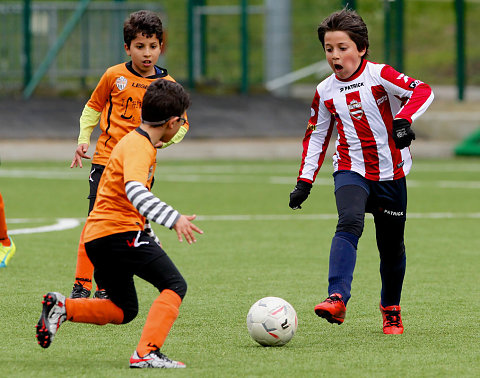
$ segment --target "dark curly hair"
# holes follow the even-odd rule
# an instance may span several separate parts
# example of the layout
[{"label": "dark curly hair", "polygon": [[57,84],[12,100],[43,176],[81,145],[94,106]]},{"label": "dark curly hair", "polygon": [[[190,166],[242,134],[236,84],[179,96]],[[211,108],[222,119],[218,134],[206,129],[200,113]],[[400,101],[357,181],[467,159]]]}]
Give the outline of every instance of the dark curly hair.
[{"label": "dark curly hair", "polygon": [[364,57],[368,56],[369,41],[368,38],[368,30],[366,25],[362,18],[355,11],[345,8],[340,11],[334,12],[324,20],[319,26],[317,30],[319,39],[324,49],[325,49],[325,42],[324,40],[326,32],[339,31],[345,31],[356,45],[359,52],[365,48],[366,52]]},{"label": "dark curly hair", "polygon": [[164,79],[158,79],[149,85],[144,96],[142,106],[142,119],[149,122],[157,122],[169,119],[171,117],[178,116],[182,116],[185,111],[190,105],[190,97],[183,87],[183,86],[178,83]]},{"label": "dark curly hair", "polygon": [[148,38],[149,38],[155,35],[161,44],[163,40],[163,29],[161,20],[157,14],[151,11],[145,10],[141,10],[130,14],[128,18],[125,20],[124,25],[123,31],[124,35],[124,41],[127,46],[130,47],[131,41],[136,38],[138,33],[140,33]]}]

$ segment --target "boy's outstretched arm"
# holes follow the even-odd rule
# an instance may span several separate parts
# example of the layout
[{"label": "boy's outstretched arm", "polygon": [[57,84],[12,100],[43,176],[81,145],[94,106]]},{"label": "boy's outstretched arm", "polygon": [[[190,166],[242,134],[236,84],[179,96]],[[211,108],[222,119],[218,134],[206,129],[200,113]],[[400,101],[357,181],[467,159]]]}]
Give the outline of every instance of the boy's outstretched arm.
[{"label": "boy's outstretched arm", "polygon": [[125,188],[127,197],[134,207],[138,210],[140,214],[144,216],[148,219],[171,229],[174,228],[177,233],[179,241],[183,241],[182,234],[189,244],[196,241],[193,232],[201,234],[204,232],[190,221],[195,219],[196,215],[188,216],[181,215],[177,211],[154,195],[141,183],[137,181],[130,181],[126,183]]}]

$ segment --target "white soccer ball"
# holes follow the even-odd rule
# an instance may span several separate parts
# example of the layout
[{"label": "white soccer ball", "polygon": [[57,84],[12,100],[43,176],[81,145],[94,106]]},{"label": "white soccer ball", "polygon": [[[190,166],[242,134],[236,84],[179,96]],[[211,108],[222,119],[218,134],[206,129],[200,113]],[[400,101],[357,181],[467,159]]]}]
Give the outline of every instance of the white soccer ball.
[{"label": "white soccer ball", "polygon": [[296,311],[289,303],[281,298],[275,297],[265,297],[253,304],[248,313],[247,318],[247,324],[248,330],[251,336],[255,341],[264,346],[283,346],[291,340],[296,332],[298,323]]}]

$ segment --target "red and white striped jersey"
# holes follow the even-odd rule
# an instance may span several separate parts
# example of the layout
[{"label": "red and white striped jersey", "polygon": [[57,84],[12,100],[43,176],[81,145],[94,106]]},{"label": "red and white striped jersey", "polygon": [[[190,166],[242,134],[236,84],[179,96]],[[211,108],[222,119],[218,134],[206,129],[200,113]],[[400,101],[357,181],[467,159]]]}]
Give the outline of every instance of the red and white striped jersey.
[{"label": "red and white striped jersey", "polygon": [[332,74],[317,86],[311,109],[311,115],[303,142],[303,154],[298,179],[313,183],[324,160],[334,125],[338,133],[333,161],[334,171],[343,170],[350,170],[358,173],[367,179],[375,181],[395,180],[404,177],[410,171],[412,160],[409,148],[396,149],[392,136],[392,122],[394,118],[403,118],[411,123],[426,110],[433,100],[433,93],[428,85],[396,71],[390,66],[363,60],[360,69],[348,80],[343,80]]}]

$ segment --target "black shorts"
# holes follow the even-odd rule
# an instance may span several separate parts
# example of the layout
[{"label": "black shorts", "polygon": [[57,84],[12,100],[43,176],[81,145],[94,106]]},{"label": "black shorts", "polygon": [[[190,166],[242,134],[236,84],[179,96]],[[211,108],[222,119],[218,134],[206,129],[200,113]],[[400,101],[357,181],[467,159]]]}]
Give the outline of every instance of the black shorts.
[{"label": "black shorts", "polygon": [[105,166],[97,164],[92,164],[89,177],[89,183],[90,189],[89,196],[87,197],[89,200],[89,208],[88,215],[93,209],[96,198],[99,184],[102,175],[105,168]]},{"label": "black shorts", "polygon": [[177,293],[182,299],[185,295],[187,287],[184,279],[174,264],[162,248],[150,237],[143,231],[132,231],[107,236],[85,243],[86,252],[94,267],[94,277],[99,287],[104,288],[112,301],[124,311],[124,323],[131,321],[138,312],[138,302],[133,277],[135,275],[149,282],[161,292],[165,289],[169,289]]}]

